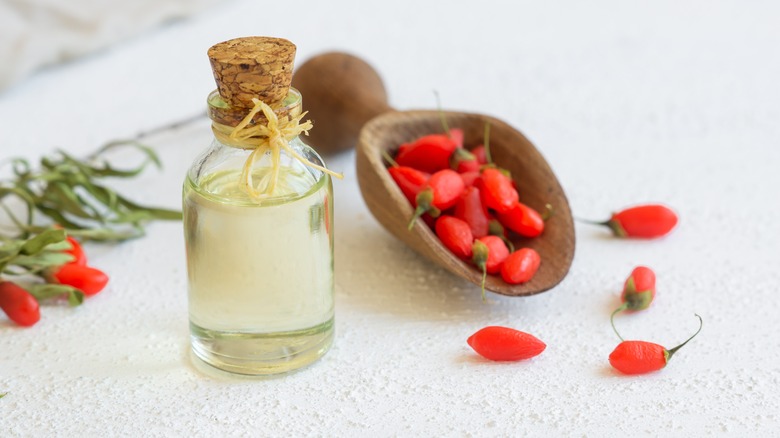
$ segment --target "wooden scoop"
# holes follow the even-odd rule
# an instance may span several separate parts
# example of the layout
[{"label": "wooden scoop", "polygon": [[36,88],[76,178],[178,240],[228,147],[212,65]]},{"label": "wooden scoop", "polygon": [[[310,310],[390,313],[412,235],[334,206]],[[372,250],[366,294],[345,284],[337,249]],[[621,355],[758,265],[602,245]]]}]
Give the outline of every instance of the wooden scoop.
[{"label": "wooden scoop", "polygon": [[[392,156],[401,144],[411,142],[424,135],[443,132],[439,111],[393,111],[387,104],[386,94],[380,78],[370,66],[358,58],[344,53],[328,53],[313,58],[302,65],[293,77],[293,85],[303,93],[305,109],[309,109],[315,127],[310,138],[315,149],[328,153],[345,149],[357,143],[357,166],[358,180],[363,197],[372,214],[389,231],[419,253],[453,273],[477,285],[481,285],[482,275],[478,269],[455,256],[443,246],[432,230],[420,219],[411,231],[406,228],[414,210],[390,176],[382,153],[387,151]],[[490,116],[456,112],[444,112],[450,127],[464,129],[466,147],[482,144],[485,123],[490,122],[490,150],[495,163],[511,172],[515,180],[521,201],[541,212],[550,204],[554,212],[541,236],[531,239],[516,236],[511,238],[516,248],[531,247],[541,255],[541,267],[532,280],[520,285],[507,284],[497,275],[488,275],[486,289],[502,295],[523,296],[535,294],[551,289],[565,277],[572,262],[575,245],[573,220],[565,194],[553,172],[542,156],[525,136],[504,122]]]}]

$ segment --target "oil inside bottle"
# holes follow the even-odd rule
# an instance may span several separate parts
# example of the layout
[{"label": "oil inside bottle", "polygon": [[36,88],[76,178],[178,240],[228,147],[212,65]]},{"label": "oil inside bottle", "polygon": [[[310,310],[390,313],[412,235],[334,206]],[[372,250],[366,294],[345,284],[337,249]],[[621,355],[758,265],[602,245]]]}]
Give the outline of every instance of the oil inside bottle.
[{"label": "oil inside bottle", "polygon": [[[239,188],[239,170],[219,170],[193,180],[190,174],[184,186],[184,224],[187,235],[187,258],[189,278],[189,313],[193,352],[198,358],[217,368],[238,374],[261,375],[281,373],[304,367],[324,355],[332,343],[334,324],[332,213],[331,184],[329,176],[308,168],[293,160],[279,169],[278,183],[274,194],[258,203]],[[271,167],[258,167],[251,175],[261,188],[271,176]]]}]

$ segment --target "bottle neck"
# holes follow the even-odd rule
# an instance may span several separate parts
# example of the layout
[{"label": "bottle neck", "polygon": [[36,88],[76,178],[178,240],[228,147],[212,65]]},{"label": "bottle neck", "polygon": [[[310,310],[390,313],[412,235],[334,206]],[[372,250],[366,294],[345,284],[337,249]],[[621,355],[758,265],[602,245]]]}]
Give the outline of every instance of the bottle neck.
[{"label": "bottle neck", "polygon": [[[208,114],[214,124],[223,125],[228,128],[237,126],[250,112],[253,108],[242,108],[230,106],[220,95],[218,90],[214,90],[208,96],[207,100],[208,110]],[[302,113],[302,95],[297,89],[290,87],[289,91],[286,97],[280,101],[269,105],[279,119],[296,117]],[[267,124],[268,121],[263,113],[259,112],[252,119],[252,124]]]}]

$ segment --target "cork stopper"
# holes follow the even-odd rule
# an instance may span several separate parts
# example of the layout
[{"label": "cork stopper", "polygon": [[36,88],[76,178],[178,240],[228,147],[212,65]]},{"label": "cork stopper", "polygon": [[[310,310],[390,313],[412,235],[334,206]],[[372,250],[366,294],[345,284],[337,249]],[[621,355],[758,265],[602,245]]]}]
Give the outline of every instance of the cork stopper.
[{"label": "cork stopper", "polygon": [[291,84],[296,46],[288,40],[268,37],[246,37],[229,40],[215,45],[208,50],[208,54],[220,96],[233,108],[250,108],[254,106],[251,98],[258,98],[272,107],[282,101],[287,95]]}]

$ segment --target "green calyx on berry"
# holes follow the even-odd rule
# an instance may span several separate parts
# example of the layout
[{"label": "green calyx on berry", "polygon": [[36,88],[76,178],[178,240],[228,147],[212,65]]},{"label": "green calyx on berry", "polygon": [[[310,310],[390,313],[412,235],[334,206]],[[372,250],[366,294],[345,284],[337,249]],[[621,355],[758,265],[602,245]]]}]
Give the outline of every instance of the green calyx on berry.
[{"label": "green calyx on berry", "polygon": [[417,206],[411,219],[407,226],[408,230],[412,230],[416,220],[424,214],[427,213],[433,217],[437,217],[442,213],[439,209],[433,206],[434,196],[432,189],[427,188],[419,192],[415,199]]},{"label": "green calyx on berry", "polygon": [[623,297],[625,301],[626,309],[635,311],[639,310],[643,310],[649,307],[653,299],[653,291],[650,289],[642,291],[637,291],[633,276],[627,281]]},{"label": "green calyx on berry", "polygon": [[628,237],[628,234],[620,223],[619,221],[615,220],[613,215],[613,218],[608,221],[599,223],[599,224],[607,226],[611,230],[615,236],[622,238]]},{"label": "green calyx on berry", "polygon": [[459,163],[466,161],[472,161],[476,160],[475,155],[467,150],[462,148],[456,148],[450,158],[450,165],[452,169],[457,169]]},{"label": "green calyx on berry", "polygon": [[511,254],[515,249],[513,244],[510,240],[506,238],[506,233],[505,228],[499,221],[495,219],[491,219],[488,224],[489,227],[488,230],[489,235],[497,236],[506,244],[508,249]]},{"label": "green calyx on berry", "polygon": [[486,302],[485,286],[487,270],[487,263],[489,255],[489,249],[487,245],[479,240],[475,240],[472,246],[472,262],[482,271],[481,294],[483,302]]}]

